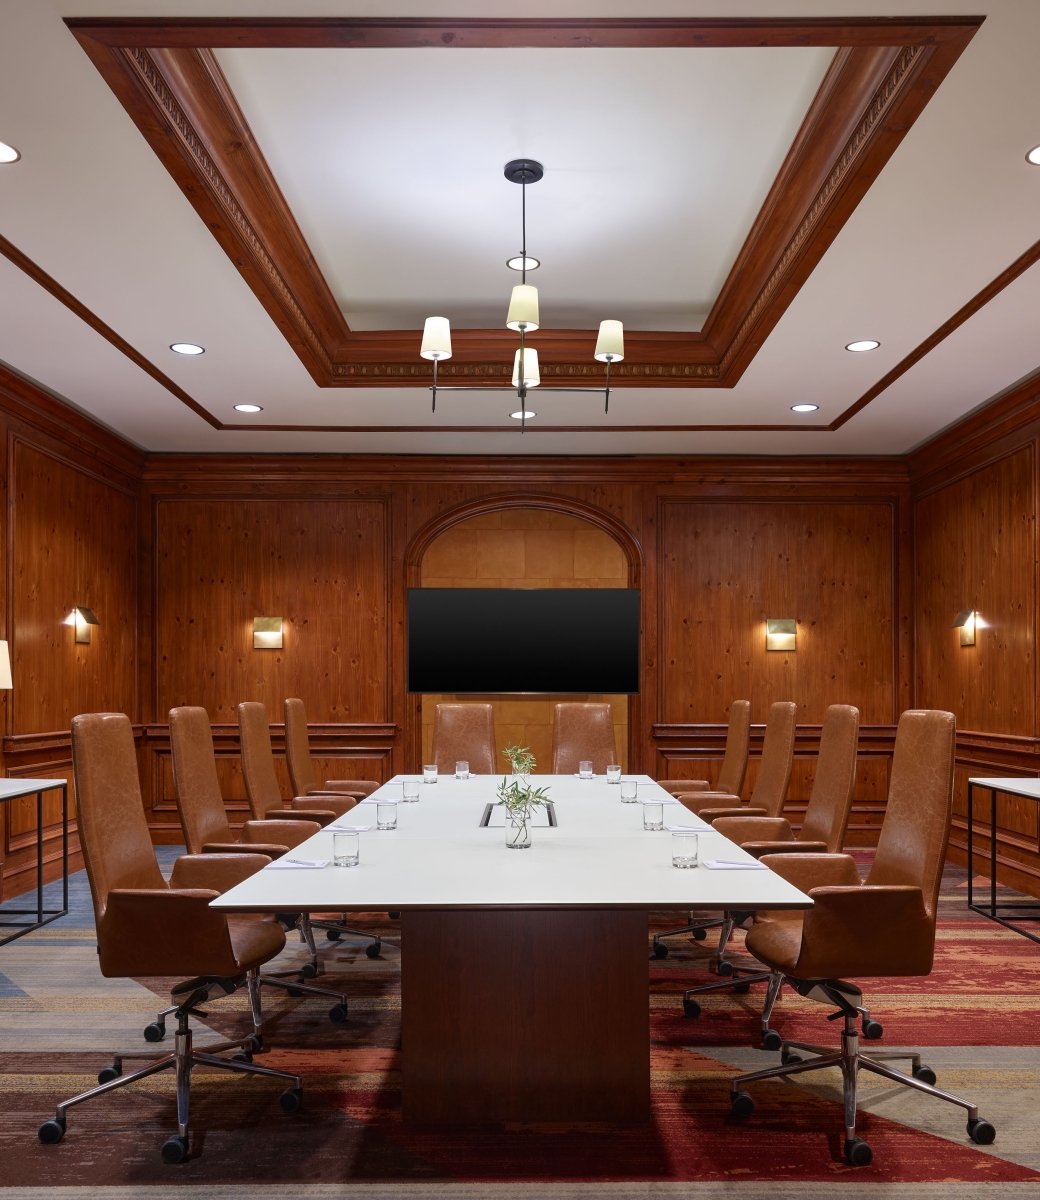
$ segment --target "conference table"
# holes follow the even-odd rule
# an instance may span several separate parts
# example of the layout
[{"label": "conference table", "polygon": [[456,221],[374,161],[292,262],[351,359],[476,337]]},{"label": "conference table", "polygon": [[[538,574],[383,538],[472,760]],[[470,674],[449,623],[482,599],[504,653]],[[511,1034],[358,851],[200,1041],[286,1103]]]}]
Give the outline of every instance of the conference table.
[{"label": "conference table", "polygon": [[[346,815],[211,903],[220,910],[332,912],[365,910],[401,913],[402,1111],[405,1121],[435,1123],[637,1121],[649,1119],[650,1091],[647,912],[654,909],[746,910],[812,907],[809,898],[720,835],[672,799],[647,776],[639,776],[639,802],[620,803],[620,789],[604,777],[530,776],[532,786],[548,786],[558,824],[549,828],[543,812],[535,816],[530,849],[506,848],[502,807],[493,808],[490,825],[482,822],[501,776],[444,777],[420,787],[420,801],[397,804],[397,829],[377,830],[376,801],[401,798],[403,777],[397,776]],[[644,831],[642,800],[664,800],[664,824],[700,829],[700,865],[693,870],[672,867],[670,831]],[[333,829],[361,825],[359,866],[332,866]]]}]

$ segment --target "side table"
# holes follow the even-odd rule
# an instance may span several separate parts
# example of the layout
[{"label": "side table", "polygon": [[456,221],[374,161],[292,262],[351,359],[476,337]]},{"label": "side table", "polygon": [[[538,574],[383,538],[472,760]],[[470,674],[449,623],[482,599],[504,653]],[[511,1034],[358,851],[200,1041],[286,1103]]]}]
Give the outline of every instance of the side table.
[{"label": "side table", "polygon": [[[1019,922],[1025,920],[1040,921],[1040,899],[1032,901],[997,901],[997,793],[1026,798],[1040,804],[1040,778],[985,778],[977,777],[968,779],[967,844],[968,868],[968,908],[1036,942],[1040,942],[1040,935],[1020,927]],[[989,834],[990,839],[989,888],[989,904],[974,903],[973,878],[974,844],[973,837],[974,792],[976,788],[989,792],[990,807]],[[1010,915],[1003,915],[997,910],[1006,910]],[[1016,918],[1015,913],[1022,914]]]},{"label": "side table", "polygon": [[[36,795],[36,827],[37,877],[35,908],[10,908],[5,905],[0,906],[0,926],[13,926],[16,931],[0,937],[1,946],[50,922],[67,913],[69,904],[68,802],[68,784],[63,779],[0,778],[0,802],[6,802],[29,795]],[[62,796],[62,907],[44,909],[44,874],[43,793],[60,788]],[[35,917],[32,922],[9,921],[7,917]]]}]

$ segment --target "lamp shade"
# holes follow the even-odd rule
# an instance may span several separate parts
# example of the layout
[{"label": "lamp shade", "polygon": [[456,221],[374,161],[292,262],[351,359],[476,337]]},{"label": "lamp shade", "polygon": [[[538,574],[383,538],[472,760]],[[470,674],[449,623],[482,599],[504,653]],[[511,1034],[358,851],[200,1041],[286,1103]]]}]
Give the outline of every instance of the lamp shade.
[{"label": "lamp shade", "polygon": [[0,640],[0,690],[9,690],[13,688],[13,683],[8,642],[5,640]]},{"label": "lamp shade", "polygon": [[[540,383],[540,375],[537,349],[524,348],[524,378],[523,382],[526,387],[537,387]],[[521,350],[516,350],[514,358],[514,364],[512,378],[512,384],[515,388],[520,386],[520,358]]]},{"label": "lamp shade", "polygon": [[539,329],[538,289],[532,285],[520,284],[513,287],[507,317],[506,326],[512,330],[530,332]]},{"label": "lamp shade", "polygon": [[423,338],[419,355],[425,359],[437,361],[451,358],[452,354],[449,319],[439,316],[432,316],[425,319]]},{"label": "lamp shade", "polygon": [[617,320],[605,320],[600,323],[598,339],[593,357],[598,361],[609,362],[623,361],[624,356],[623,323]]}]

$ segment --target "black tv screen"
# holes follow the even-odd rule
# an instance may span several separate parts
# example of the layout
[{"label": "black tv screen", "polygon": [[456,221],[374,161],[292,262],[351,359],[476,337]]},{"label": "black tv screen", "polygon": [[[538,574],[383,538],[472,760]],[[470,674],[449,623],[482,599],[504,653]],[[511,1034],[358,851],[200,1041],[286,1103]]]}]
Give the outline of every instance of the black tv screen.
[{"label": "black tv screen", "polygon": [[516,589],[420,588],[408,590],[408,691],[416,693],[634,693],[639,691],[639,589]]}]

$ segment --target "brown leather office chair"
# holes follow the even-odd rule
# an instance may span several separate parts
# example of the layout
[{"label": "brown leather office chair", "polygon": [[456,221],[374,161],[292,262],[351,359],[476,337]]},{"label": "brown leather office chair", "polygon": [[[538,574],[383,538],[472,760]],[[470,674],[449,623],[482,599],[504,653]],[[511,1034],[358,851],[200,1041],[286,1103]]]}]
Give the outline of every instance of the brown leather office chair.
[{"label": "brown leather office chair", "polygon": [[614,736],[612,711],[609,702],[565,702],[554,705],[552,744],[552,774],[576,774],[581,760],[591,760],[595,774],[605,774],[607,765],[618,762]]},{"label": "brown leather office chair", "polygon": [[[909,710],[899,720],[885,814],[873,863],[862,884],[854,859],[847,855],[779,854],[765,856],[762,861],[809,894],[815,904],[811,910],[760,914],[747,934],[746,946],[755,957],[802,995],[835,1008],[844,1025],[840,1050],[782,1040],[780,1066],[738,1076],[731,1081],[731,1104],[735,1116],[749,1116],[755,1105],[745,1085],[765,1078],[793,1076],[828,1066],[840,1066],[844,1084],[845,1135],[844,1156],[851,1165],[864,1165],[872,1160],[871,1147],[856,1135],[856,1086],[858,1071],[865,1070],[963,1107],[968,1112],[967,1133],[975,1143],[990,1144],[996,1133],[969,1101],[934,1087],[935,1075],[913,1052],[861,1055],[857,1022],[868,1019],[860,989],[846,978],[929,975],[933,960],[938,897],[951,820],[954,772],[955,722],[951,712]],[[910,1058],[911,1075],[887,1066],[886,1059]],[[880,1024],[871,1029],[866,1036],[881,1036]]]},{"label": "brown leather office chair", "polygon": [[[181,706],[169,710],[169,728],[177,806],[186,846],[191,854],[251,852],[257,851],[276,859],[320,831],[318,822],[299,820],[246,820],[237,838],[230,828],[218,778],[210,723],[206,709],[196,706]],[[285,923],[296,926],[309,951],[310,961],[299,971],[285,972],[294,981],[288,982],[279,976],[263,975],[261,982],[296,992],[333,997],[337,1002],[328,1014],[333,1021],[345,1020],[347,1006],[345,996],[330,989],[302,984],[299,977],[312,978],[320,971],[310,918],[305,914],[285,914]]]},{"label": "brown leather office chair", "polygon": [[[266,708],[260,702],[242,702],[238,706],[240,749],[244,780],[252,815],[255,820],[300,820],[316,822],[323,827],[356,806],[358,800],[352,796],[328,794],[294,798],[291,802],[295,807],[291,809],[284,808],[276,772]],[[324,929],[329,941],[339,941],[344,933],[367,939],[366,957],[379,958],[382,946],[381,936],[348,926],[345,918],[338,921],[311,918],[311,928]]]},{"label": "brown leather office chair", "polygon": [[360,799],[369,795],[381,786],[378,782],[369,780],[327,780],[319,787],[315,777],[310,751],[307,718],[303,701],[298,698],[287,698],[284,703],[284,731],[287,763],[294,796],[312,796],[326,793],[345,794]]},{"label": "brown leather office chair", "polygon": [[[813,783],[801,832],[796,835],[785,818],[760,816],[721,817],[713,821],[713,827],[755,857],[778,852],[797,853],[837,853],[843,846],[853,799],[858,745],[859,711],[853,705],[831,705],[825,713]],[[736,983],[723,981],[699,985],[686,990],[683,1001],[684,1015],[697,1018],[701,1011],[695,995],[739,986],[742,992],[751,982],[771,980],[771,973],[758,967],[737,967],[724,956],[735,925],[745,926],[754,914],[749,912],[725,912],[721,925],[715,970],[719,975],[736,978]],[[763,1044],[769,1044],[777,1037],[763,1021]]]},{"label": "brown leather office chair", "polygon": [[435,708],[431,755],[440,773],[454,773],[456,761],[467,760],[471,772],[480,775],[494,774],[499,768],[495,761],[495,741],[493,707],[486,703],[438,703]]},{"label": "brown leather office chair", "polygon": [[[169,884],[161,875],[152,847],[140,791],[132,728],[126,715],[105,713],[76,716],[71,727],[79,835],[94,906],[100,970],[105,977],[173,976],[187,980],[172,987],[178,1030],[173,1051],[128,1074],[122,1073],[125,1059],[153,1058],[154,1051],[119,1053],[99,1075],[99,1085],[57,1105],[55,1117],[39,1127],[39,1139],[48,1145],[64,1138],[68,1109],[166,1069],[177,1072],[177,1132],[161,1147],[164,1162],[179,1163],[189,1154],[189,1110],[192,1070],[197,1064],[281,1079],[291,1085],[281,1100],[284,1110],[296,1111],[302,1096],[300,1076],[254,1064],[251,1055],[262,1047],[262,1023],[258,986],[259,968],[281,952],[286,936],[276,921],[223,914],[209,908],[210,901],[271,860],[260,854],[184,856],[176,861]],[[253,1032],[241,1039],[193,1049],[190,1013],[205,1000],[227,994],[244,985],[248,988]],[[223,1056],[235,1050],[237,1058]]]},{"label": "brown leather office chair", "polygon": [[[741,796],[743,789],[749,755],[750,733],[750,702],[746,700],[736,700],[731,703],[724,754],[714,790],[722,793]],[[683,780],[666,779],[657,781],[659,786],[674,795],[681,792],[697,792],[708,791],[711,786],[709,781],[692,779]]]}]

